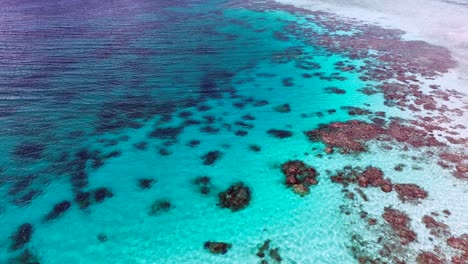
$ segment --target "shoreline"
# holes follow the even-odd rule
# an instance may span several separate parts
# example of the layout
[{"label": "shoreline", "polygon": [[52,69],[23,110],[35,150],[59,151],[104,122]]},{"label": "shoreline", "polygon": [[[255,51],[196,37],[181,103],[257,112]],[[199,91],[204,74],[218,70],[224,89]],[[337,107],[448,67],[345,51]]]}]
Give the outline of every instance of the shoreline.
[{"label": "shoreline", "polygon": [[[370,0],[358,1],[354,0],[350,1],[338,0],[327,1],[319,0],[274,0],[279,3],[291,5],[313,11],[324,11],[348,18],[377,25],[386,28],[400,29],[404,31],[403,39],[408,40],[419,40],[427,42],[434,45],[442,46],[450,50],[454,58],[458,64],[454,70],[459,72],[458,76],[464,83],[468,84],[468,20],[466,14],[468,11],[468,2],[466,3],[452,1],[432,0],[420,0],[408,2],[399,0],[390,2],[381,1],[377,3]],[[434,16],[435,13],[442,14],[438,16]]]}]

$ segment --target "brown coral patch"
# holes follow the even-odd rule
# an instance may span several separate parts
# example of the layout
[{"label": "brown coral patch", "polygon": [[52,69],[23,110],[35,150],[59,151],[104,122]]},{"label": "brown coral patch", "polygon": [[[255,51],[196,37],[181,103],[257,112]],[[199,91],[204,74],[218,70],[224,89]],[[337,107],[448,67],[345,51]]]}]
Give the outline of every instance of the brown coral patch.
[{"label": "brown coral patch", "polygon": [[444,260],[438,257],[438,256],[431,252],[421,252],[417,257],[416,259],[416,263],[419,264],[444,264],[445,262]]},{"label": "brown coral patch", "polygon": [[359,167],[346,166],[342,170],[338,171],[335,175],[331,177],[332,182],[343,184],[345,186],[352,184],[358,184],[361,188],[374,187],[378,187],[384,192],[391,192],[393,188],[390,179],[385,179],[383,173],[380,169],[375,167],[369,166],[363,169]]},{"label": "brown coral patch", "polygon": [[406,202],[417,202],[422,199],[426,199],[428,195],[427,192],[417,185],[415,184],[395,184],[394,187],[397,193],[398,193],[398,197],[401,201]]},{"label": "brown coral patch", "polygon": [[411,220],[407,214],[401,211],[388,207],[386,207],[382,216],[384,220],[388,223],[399,238],[402,245],[406,245],[416,240],[417,236],[415,232],[411,230],[410,225]]},{"label": "brown coral patch", "polygon": [[426,215],[422,218],[422,222],[425,224],[426,228],[430,229],[430,234],[436,237],[450,236],[450,233],[448,225],[438,221],[432,217],[428,215]]},{"label": "brown coral patch", "polygon": [[318,182],[316,178],[318,175],[317,171],[314,168],[307,165],[303,162],[299,160],[293,160],[284,163],[281,168],[284,175],[286,176],[285,183],[287,186],[292,188],[294,192],[302,196],[303,196],[309,193],[309,186],[318,184]]},{"label": "brown coral patch", "polygon": [[408,143],[414,147],[433,146],[443,146],[444,144],[425,131],[412,126],[406,126],[397,121],[392,121],[388,127],[384,127],[380,125],[365,122],[357,120],[352,120],[345,122],[334,122],[314,130],[307,131],[306,134],[311,141],[322,141],[329,147],[341,148],[343,153],[351,153],[362,152],[366,150],[365,142],[374,139],[379,139],[384,140],[393,139],[399,142]]}]

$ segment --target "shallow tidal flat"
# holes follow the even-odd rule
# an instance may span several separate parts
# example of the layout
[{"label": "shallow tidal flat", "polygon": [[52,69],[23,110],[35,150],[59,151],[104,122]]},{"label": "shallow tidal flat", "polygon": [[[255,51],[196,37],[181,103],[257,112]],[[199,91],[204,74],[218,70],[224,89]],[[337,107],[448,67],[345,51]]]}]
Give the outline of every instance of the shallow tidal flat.
[{"label": "shallow tidal flat", "polygon": [[421,41],[403,40],[401,30],[384,28],[320,11],[311,11],[270,1],[176,1],[169,3],[136,2],[94,3],[91,9],[82,7],[79,1],[71,1],[67,7],[27,2],[19,5],[3,4],[8,13],[0,15],[1,27],[6,45],[0,47],[0,88],[2,168],[0,176],[0,262],[11,263],[404,263],[463,263],[468,259],[467,214],[467,143],[464,123],[465,95],[445,84],[456,62],[447,49]]}]

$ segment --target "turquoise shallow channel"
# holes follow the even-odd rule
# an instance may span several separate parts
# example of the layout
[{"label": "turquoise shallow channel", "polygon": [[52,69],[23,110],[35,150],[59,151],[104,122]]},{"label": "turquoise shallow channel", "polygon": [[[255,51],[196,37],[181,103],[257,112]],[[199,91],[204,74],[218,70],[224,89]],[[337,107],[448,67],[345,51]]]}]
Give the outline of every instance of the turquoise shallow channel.
[{"label": "turquoise shallow channel", "polygon": [[[300,34],[286,28],[292,24],[297,28],[327,34],[327,30],[305,15],[279,10],[256,10],[238,6],[226,0],[126,1],[88,1],[78,0],[18,1],[6,0],[0,4],[0,127],[0,263],[82,264],[101,263],[123,264],[208,263],[312,263],[357,263],[353,237],[358,231],[365,238],[367,227],[345,212],[350,201],[343,196],[342,186],[332,183],[325,170],[333,171],[350,164],[347,156],[337,153],[332,159],[322,152],[326,146],[320,142],[310,142],[304,132],[331,122],[344,122],[351,119],[370,121],[367,115],[350,116],[348,107],[362,107],[404,119],[409,113],[385,105],[382,94],[367,95],[357,90],[375,82],[363,80],[357,71],[337,71],[337,64],[357,68],[367,63],[311,44]],[[310,193],[302,198],[285,185],[281,165],[288,160],[301,160],[317,169],[319,183],[310,187]],[[219,194],[239,181],[249,188],[251,199],[246,207],[233,211],[220,205]],[[391,150],[371,155],[386,172],[406,158]],[[231,244],[226,254],[212,254],[206,247],[206,241],[225,242]],[[259,246],[270,239],[270,248],[262,259],[258,255]],[[369,166],[365,155],[355,159],[351,165]],[[438,166],[423,166],[422,170],[441,171]]]}]

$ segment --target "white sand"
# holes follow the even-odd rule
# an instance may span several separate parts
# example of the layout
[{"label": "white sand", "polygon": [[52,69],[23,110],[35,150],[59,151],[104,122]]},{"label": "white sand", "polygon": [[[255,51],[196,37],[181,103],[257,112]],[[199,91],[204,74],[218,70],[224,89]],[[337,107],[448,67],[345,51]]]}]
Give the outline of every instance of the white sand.
[{"label": "white sand", "polygon": [[[404,36],[406,39],[423,40],[429,43],[446,47],[452,52],[459,65],[460,77],[464,83],[468,84],[468,0],[394,0],[390,1],[382,0],[275,0],[279,3],[290,4],[311,10],[319,10],[326,11],[344,16],[378,24],[385,27],[397,28],[403,30],[408,33]],[[458,90],[468,93],[468,85]]]}]

